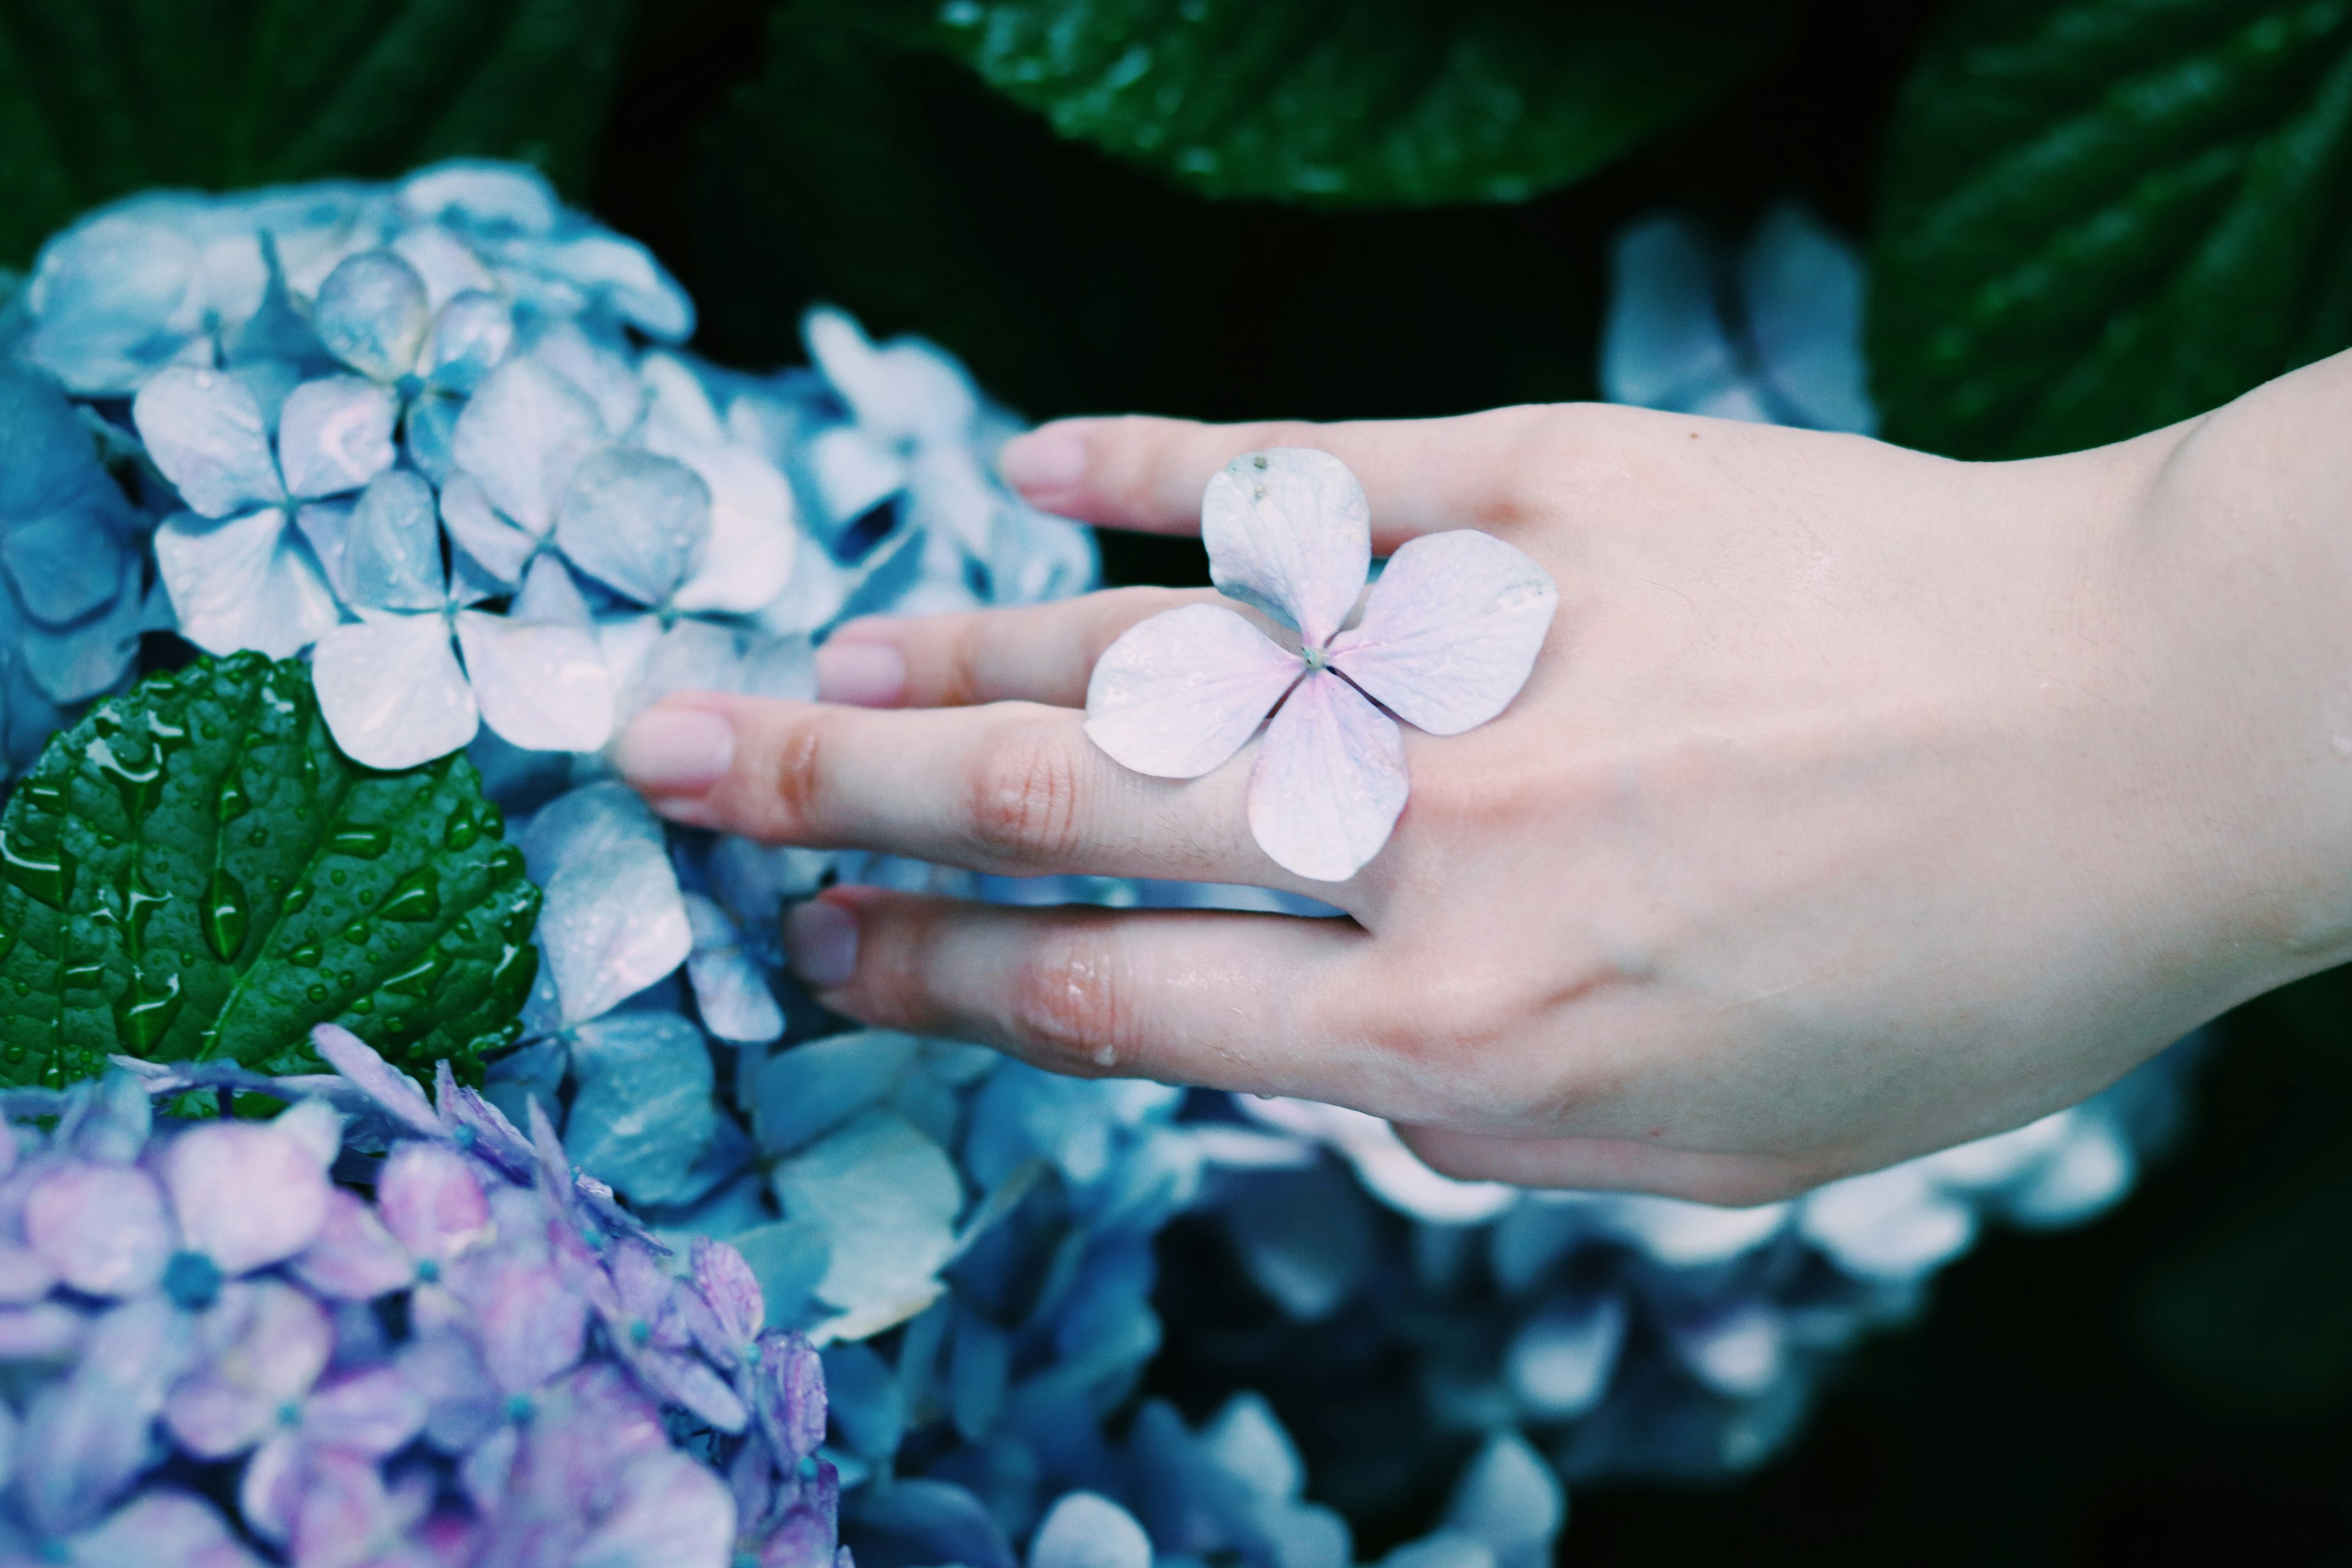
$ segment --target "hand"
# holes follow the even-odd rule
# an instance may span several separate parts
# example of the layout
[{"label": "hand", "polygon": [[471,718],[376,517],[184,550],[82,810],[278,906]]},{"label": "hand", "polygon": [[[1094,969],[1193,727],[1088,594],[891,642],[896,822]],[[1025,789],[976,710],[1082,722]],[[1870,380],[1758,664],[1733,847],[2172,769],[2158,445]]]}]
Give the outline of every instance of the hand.
[{"label": "hand", "polygon": [[1441,1172],[1539,1184],[1637,1188],[1746,1205],[2021,1123],[2091,1093],[2221,1009],[2352,951],[2352,569],[2333,536],[2352,521],[2352,477],[2327,472],[2352,372],[2331,362],[2203,420],[2105,450],[2026,464],[1964,466],[1855,438],[1595,406],[1524,407],[1428,423],[1215,426],[1135,417],[1052,425],[1007,448],[1004,469],[1042,506],[1112,527],[1191,532],[1207,478],[1245,449],[1312,445],[1339,455],[1365,482],[1380,553],[1423,531],[1475,526],[1517,544],[1551,572],[1562,601],[1531,680],[1497,721],[1450,740],[1406,732],[1412,795],[1389,845],[1348,883],[1301,882],[1258,851],[1244,819],[1250,751],[1205,778],[1176,783],[1129,773],[1087,742],[1079,712],[1093,660],[1128,626],[1198,595],[1127,588],[1052,605],[846,626],[819,655],[825,703],[680,697],[638,719],[615,749],[619,766],[668,816],[787,844],[863,847],[1010,875],[1067,872],[1255,883],[1333,901],[1350,918],[991,908],[870,889],[835,889],[787,921],[796,966],[830,1006],[875,1025],[992,1043],[1044,1067],[1326,1100],[1385,1116]]}]

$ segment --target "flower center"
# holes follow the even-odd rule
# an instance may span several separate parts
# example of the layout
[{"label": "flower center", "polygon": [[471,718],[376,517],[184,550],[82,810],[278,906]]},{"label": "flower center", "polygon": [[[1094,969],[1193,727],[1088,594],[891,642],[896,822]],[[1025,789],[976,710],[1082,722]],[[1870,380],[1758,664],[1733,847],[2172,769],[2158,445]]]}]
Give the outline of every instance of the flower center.
[{"label": "flower center", "polygon": [[436,1259],[426,1258],[417,1261],[415,1278],[421,1283],[436,1283],[440,1277],[440,1270]]},{"label": "flower center", "polygon": [[1308,675],[1321,672],[1329,666],[1328,653],[1321,647],[1307,647],[1303,653]]},{"label": "flower center", "polygon": [[210,1307],[217,1300],[224,1279],[223,1272],[209,1258],[193,1251],[180,1251],[170,1258],[163,1278],[163,1288],[174,1304],[186,1310],[198,1310]]}]

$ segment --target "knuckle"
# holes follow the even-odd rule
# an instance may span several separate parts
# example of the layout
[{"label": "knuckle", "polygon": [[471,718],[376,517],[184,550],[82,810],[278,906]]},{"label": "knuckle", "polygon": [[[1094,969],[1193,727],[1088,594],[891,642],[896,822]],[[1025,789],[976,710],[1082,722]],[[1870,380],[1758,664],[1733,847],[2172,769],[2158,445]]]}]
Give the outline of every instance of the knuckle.
[{"label": "knuckle", "polygon": [[980,616],[961,616],[946,628],[935,706],[958,707],[974,705],[984,687],[984,673],[992,645],[989,625]]},{"label": "knuckle", "polygon": [[778,830],[785,836],[804,836],[822,832],[830,792],[827,775],[833,748],[829,737],[830,724],[823,715],[811,714],[795,720],[787,726],[770,754],[767,790],[780,816]]},{"label": "knuckle", "polygon": [[1000,728],[974,748],[967,765],[964,817],[971,847],[987,862],[1016,866],[1064,864],[1075,855],[1083,838],[1082,764],[1062,733],[1045,723],[1024,721]]},{"label": "knuckle", "polygon": [[1115,944],[1102,931],[1080,925],[1055,934],[1021,963],[1013,978],[1009,1022],[1015,1036],[1041,1047],[1054,1059],[1045,1065],[1082,1076],[1102,1076],[1114,1070],[1126,1049],[1130,1026],[1126,979],[1118,962]]}]

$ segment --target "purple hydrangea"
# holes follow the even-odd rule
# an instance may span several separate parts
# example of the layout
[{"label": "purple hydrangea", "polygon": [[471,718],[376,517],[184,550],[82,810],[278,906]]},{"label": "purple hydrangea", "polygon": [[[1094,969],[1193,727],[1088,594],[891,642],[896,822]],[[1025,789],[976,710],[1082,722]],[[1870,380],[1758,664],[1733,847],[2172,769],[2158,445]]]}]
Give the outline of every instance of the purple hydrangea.
[{"label": "purple hydrangea", "polygon": [[[353,1036],[323,1025],[312,1038],[338,1076],[273,1080],[217,1064],[130,1065],[55,1097],[12,1097],[0,1158],[0,1561],[205,1568],[281,1563],[299,1568],[849,1568],[837,1539],[838,1476],[816,1453],[827,1428],[823,1365],[805,1337],[769,1328],[758,1279],[732,1246],[702,1239],[681,1259],[632,1221],[604,1185],[574,1172],[535,1101],[528,1133],[443,1069],[432,1099]],[[266,1121],[227,1114],[240,1090],[293,1100]],[[210,1110],[215,1116],[157,1113],[156,1104]]]}]

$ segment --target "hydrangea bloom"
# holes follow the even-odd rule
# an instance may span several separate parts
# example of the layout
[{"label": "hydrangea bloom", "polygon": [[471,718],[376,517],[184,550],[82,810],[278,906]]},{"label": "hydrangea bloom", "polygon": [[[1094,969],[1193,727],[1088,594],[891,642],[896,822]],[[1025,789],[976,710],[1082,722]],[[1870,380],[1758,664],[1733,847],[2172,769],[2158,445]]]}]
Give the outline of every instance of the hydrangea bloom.
[{"label": "hydrangea bloom", "polygon": [[1423,535],[1400,547],[1366,595],[1370,552],[1370,510],[1361,487],[1341,461],[1318,450],[1286,448],[1242,455],[1209,482],[1202,502],[1202,532],[1217,587],[1297,632],[1302,647],[1293,652],[1228,608],[1197,604],[1150,617],[1121,635],[1095,664],[1087,695],[1087,734],[1123,766],[1160,777],[1197,778],[1225,763],[1267,723],[1249,786],[1248,817],[1255,840],[1279,866],[1314,880],[1347,880],[1383,846],[1409,793],[1398,717],[1433,735],[1455,735],[1496,717],[1525,683],[1558,603],[1549,576],[1523,552],[1486,533],[1465,530]]},{"label": "hydrangea bloom", "polygon": [[[709,1241],[674,1260],[566,1164],[542,1114],[529,1136],[444,1074],[436,1104],[354,1037],[325,1026],[317,1042],[341,1079],[269,1079],[218,1064],[134,1065],[59,1094],[18,1095],[0,1140],[0,1351],[20,1396],[0,1518],[0,1550],[15,1560],[225,1567],[262,1562],[250,1539],[297,1568],[365,1563],[835,1568],[837,1482],[815,1452],[826,1425],[823,1371],[805,1339],[767,1328],[760,1287],[738,1253]],[[269,1121],[153,1116],[149,1096],[268,1091],[295,1102]],[[198,1465],[235,1466],[226,1489],[189,1490]]]}]

